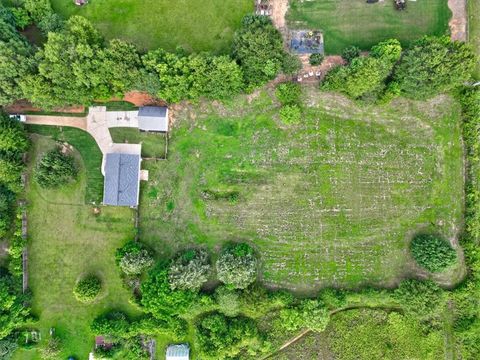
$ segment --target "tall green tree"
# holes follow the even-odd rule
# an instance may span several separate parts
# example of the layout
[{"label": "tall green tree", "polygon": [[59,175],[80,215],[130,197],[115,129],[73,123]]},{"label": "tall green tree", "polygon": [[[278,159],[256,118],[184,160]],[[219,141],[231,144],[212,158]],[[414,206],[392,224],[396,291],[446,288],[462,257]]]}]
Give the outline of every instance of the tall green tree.
[{"label": "tall green tree", "polygon": [[98,32],[87,19],[79,16],[73,16],[66,23],[63,31],[58,33],[50,33],[43,49],[36,53],[35,59],[38,64],[38,72],[25,78],[21,84],[23,90],[27,98],[36,105],[46,108],[76,104],[87,104],[92,101],[103,81],[102,77],[98,73],[98,59],[103,41]]},{"label": "tall green tree", "polygon": [[471,47],[467,44],[462,42],[453,41],[446,37],[425,37],[414,43],[405,53],[395,71],[394,80],[399,84],[402,94],[410,98],[419,99],[423,99],[431,97],[437,94],[449,91],[467,81],[470,77],[475,65],[476,57]]},{"label": "tall green tree", "polygon": [[235,33],[233,44],[233,56],[241,66],[244,74],[245,81],[250,89],[258,86],[274,78],[280,72],[286,55],[284,51],[282,37],[278,30],[274,27],[271,21],[268,17],[252,15],[248,15],[243,19],[242,28]]},{"label": "tall green tree", "polygon": [[28,149],[29,143],[24,129],[21,123],[16,120],[10,118],[7,114],[0,112],[0,152],[14,154],[19,154],[24,152]]},{"label": "tall green tree", "polygon": [[0,16],[0,106],[5,106],[23,97],[19,84],[24,77],[31,72],[33,67],[32,56],[32,49],[23,36],[20,35],[12,24],[4,16]]}]

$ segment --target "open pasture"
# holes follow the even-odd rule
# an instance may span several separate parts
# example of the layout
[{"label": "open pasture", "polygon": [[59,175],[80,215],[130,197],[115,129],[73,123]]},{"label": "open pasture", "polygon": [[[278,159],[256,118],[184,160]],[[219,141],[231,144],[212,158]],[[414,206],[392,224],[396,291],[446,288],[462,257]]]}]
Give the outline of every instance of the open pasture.
[{"label": "open pasture", "polygon": [[52,0],[53,9],[66,18],[73,15],[80,15],[89,19],[101,32],[108,39],[119,38],[133,42],[139,49],[152,49],[160,47],[173,52],[179,45],[188,51],[210,51],[222,53],[229,52],[234,31],[238,28],[244,15],[253,11],[253,0],[211,0],[207,1],[197,0],[178,1],[162,0],[91,0],[87,5],[80,7],[74,5],[73,1],[57,0]]},{"label": "open pasture", "polygon": [[445,0],[435,0],[407,1],[407,10],[399,11],[395,9],[393,0],[388,0],[371,4],[366,3],[365,0],[315,0],[311,1],[294,0],[290,2],[290,9],[287,15],[289,27],[296,28],[308,28],[324,31],[325,50],[327,54],[340,54],[345,47],[355,45],[364,50],[368,50],[374,45],[380,41],[392,38],[400,40],[405,47],[412,41],[425,35],[442,35],[448,33],[448,23],[451,13]]},{"label": "open pasture", "polygon": [[226,241],[248,240],[255,246],[262,261],[262,279],[266,284],[276,287],[286,287],[302,292],[329,285],[351,287],[367,284],[390,286],[412,271],[408,250],[408,241],[414,232],[427,227],[436,229],[452,239],[458,234],[462,216],[463,186],[463,161],[458,106],[449,97],[440,97],[425,103],[402,100],[383,107],[367,106],[360,107],[340,96],[324,94],[312,89],[301,125],[287,127],[282,125],[277,115],[278,108],[265,93],[251,104],[240,101],[227,107],[194,109],[195,121],[186,114],[179,118],[171,136],[168,161],[144,164],[150,171],[150,181],[142,187],[140,237],[162,253],[169,253],[193,244],[205,244],[213,248]]}]

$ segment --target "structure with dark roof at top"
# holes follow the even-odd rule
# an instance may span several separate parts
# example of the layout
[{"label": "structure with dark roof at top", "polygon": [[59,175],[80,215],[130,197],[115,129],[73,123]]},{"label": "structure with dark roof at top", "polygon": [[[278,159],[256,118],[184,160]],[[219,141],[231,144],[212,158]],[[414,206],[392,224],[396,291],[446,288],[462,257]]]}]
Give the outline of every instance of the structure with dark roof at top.
[{"label": "structure with dark roof at top", "polygon": [[105,161],[105,170],[104,193],[103,204],[108,205],[137,207],[139,200],[140,172],[140,165],[141,159],[139,154],[107,153]]},{"label": "structure with dark roof at top", "polygon": [[138,126],[141,131],[162,132],[168,132],[169,127],[168,114],[168,108],[164,106],[145,106],[140,108],[138,114]]}]

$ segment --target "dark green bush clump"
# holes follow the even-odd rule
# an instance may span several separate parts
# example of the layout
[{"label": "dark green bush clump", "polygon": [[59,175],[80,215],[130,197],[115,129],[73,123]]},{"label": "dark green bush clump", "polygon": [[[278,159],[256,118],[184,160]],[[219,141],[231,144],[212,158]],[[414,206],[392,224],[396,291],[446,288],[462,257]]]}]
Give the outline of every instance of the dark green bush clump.
[{"label": "dark green bush clump", "polygon": [[323,54],[315,53],[310,55],[309,60],[310,65],[315,66],[322,65],[320,64],[324,61],[324,57],[325,58]]},{"label": "dark green bush clump", "polygon": [[457,256],[455,251],[446,240],[437,235],[429,234],[422,234],[415,236],[411,243],[410,248],[413,256],[419,265],[432,272],[439,272],[455,264]]},{"label": "dark green bush clump", "polygon": [[94,300],[98,295],[101,289],[102,285],[100,279],[93,275],[90,275],[78,281],[73,291],[74,294],[77,300],[84,303],[88,303]]},{"label": "dark green bush clump", "polygon": [[349,63],[355,58],[359,57],[360,55],[360,49],[357,47],[352,45],[346,48],[342,51],[342,58]]},{"label": "dark green bush clump", "polygon": [[34,177],[37,183],[44,188],[55,188],[64,185],[77,177],[77,170],[74,159],[72,156],[62,153],[61,148],[56,148],[44,155],[37,165],[35,170]]}]

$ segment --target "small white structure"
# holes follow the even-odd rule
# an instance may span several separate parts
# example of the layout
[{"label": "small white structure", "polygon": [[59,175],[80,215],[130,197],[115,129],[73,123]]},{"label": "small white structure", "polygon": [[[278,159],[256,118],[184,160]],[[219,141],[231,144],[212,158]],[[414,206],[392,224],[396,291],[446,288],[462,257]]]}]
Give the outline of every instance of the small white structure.
[{"label": "small white structure", "polygon": [[22,122],[26,122],[26,115],[22,115],[16,114],[14,115],[9,115],[10,118],[14,120],[16,120]]},{"label": "small white structure", "polygon": [[166,356],[166,360],[189,360],[189,352],[190,350],[188,345],[186,344],[180,344],[176,345],[170,345],[167,347]]},{"label": "small white structure", "polygon": [[169,128],[168,117],[168,108],[164,106],[145,106],[139,108],[138,115],[138,127],[141,131],[160,132],[168,132]]}]

